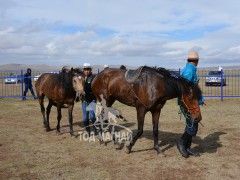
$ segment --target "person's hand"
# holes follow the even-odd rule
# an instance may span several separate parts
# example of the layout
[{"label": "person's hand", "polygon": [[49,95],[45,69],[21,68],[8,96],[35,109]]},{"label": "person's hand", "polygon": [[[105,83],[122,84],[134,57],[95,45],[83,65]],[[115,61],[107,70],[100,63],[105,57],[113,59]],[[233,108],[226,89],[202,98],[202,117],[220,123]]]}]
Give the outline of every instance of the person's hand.
[{"label": "person's hand", "polygon": [[82,95],[81,97],[81,101],[85,101],[86,100],[85,95]]},{"label": "person's hand", "polygon": [[75,101],[78,102],[80,101],[80,98],[78,97],[76,97]]},{"label": "person's hand", "polygon": [[202,106],[206,106],[207,105],[205,101],[204,103],[203,101]]}]

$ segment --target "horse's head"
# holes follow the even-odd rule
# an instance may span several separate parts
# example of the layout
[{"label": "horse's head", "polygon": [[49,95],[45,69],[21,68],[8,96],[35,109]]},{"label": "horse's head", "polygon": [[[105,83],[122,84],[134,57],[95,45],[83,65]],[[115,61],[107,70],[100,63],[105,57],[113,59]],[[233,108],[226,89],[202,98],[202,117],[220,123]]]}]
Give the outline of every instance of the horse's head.
[{"label": "horse's head", "polygon": [[84,86],[84,77],[83,73],[80,73],[82,72],[77,70],[77,69],[70,68],[72,69],[68,72],[72,74],[73,74],[72,80],[73,88],[76,92],[76,97],[81,97],[81,95],[85,95]]},{"label": "horse's head", "polygon": [[181,110],[185,113],[185,117],[190,118],[195,122],[200,122],[202,118],[200,109],[199,104],[199,100],[200,100],[202,96],[201,91],[198,85],[196,84],[188,88],[188,92],[182,94],[180,99],[181,101]]}]

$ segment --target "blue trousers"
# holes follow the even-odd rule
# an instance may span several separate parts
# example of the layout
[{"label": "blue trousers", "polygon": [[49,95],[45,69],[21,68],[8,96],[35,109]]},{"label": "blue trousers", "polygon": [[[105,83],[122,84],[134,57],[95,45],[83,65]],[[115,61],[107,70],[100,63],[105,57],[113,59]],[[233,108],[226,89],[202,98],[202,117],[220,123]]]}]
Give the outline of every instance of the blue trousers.
[{"label": "blue trousers", "polygon": [[186,123],[185,132],[186,132],[190,135],[192,136],[196,136],[198,129],[198,123],[192,123],[192,120],[190,119],[186,119]]},{"label": "blue trousers", "polygon": [[26,82],[25,87],[24,95],[25,97],[28,91],[28,88],[30,90],[32,95],[35,96],[32,86],[32,84],[27,84]]},{"label": "blue trousers", "polygon": [[93,110],[87,111],[87,106],[91,103],[89,102],[84,102],[86,101],[82,102],[82,106],[83,116],[83,122],[88,122],[89,124],[89,115],[92,122],[93,124],[96,120],[95,114]]}]

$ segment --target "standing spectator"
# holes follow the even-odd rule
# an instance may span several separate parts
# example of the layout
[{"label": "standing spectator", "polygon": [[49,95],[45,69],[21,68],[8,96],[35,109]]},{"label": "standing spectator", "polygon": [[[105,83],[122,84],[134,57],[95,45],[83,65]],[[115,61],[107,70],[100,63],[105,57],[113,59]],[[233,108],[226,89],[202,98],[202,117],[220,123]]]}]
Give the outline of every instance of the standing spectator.
[{"label": "standing spectator", "polygon": [[[96,104],[96,97],[95,97],[91,88],[91,84],[94,78],[94,76],[92,73],[92,68],[90,64],[88,63],[84,63],[83,68],[83,72],[85,77],[84,84],[85,95],[82,99],[82,103],[83,119],[84,126],[86,127],[86,130],[89,136],[90,136],[90,130],[91,132],[89,125],[89,115],[92,122],[92,125],[96,120],[96,119],[95,115],[94,110],[87,111],[87,107],[91,102],[95,102]],[[92,126],[94,127],[95,134],[97,133],[95,127],[96,126]]]},{"label": "standing spectator", "polygon": [[26,95],[28,91],[28,89],[30,90],[32,95],[34,98],[34,99],[38,99],[37,98],[34,93],[32,86],[31,71],[31,70],[32,69],[28,68],[26,73],[24,74],[24,78],[25,88],[23,100],[26,100]]},{"label": "standing spectator", "polygon": [[[187,158],[190,155],[197,156],[200,154],[195,152],[190,149],[192,142],[192,137],[195,136],[196,136],[198,129],[198,123],[192,123],[191,119],[187,118],[186,119],[186,124],[185,131],[182,136],[180,140],[178,141],[177,146],[179,150],[183,157]],[[188,61],[186,65],[183,69],[180,75],[182,77],[193,83],[198,83],[198,79],[196,71],[197,71],[197,67],[199,59],[199,56],[197,52],[189,52],[189,54],[187,60]],[[204,102],[205,100],[202,96],[202,98],[199,102],[200,105],[206,105]]]}]

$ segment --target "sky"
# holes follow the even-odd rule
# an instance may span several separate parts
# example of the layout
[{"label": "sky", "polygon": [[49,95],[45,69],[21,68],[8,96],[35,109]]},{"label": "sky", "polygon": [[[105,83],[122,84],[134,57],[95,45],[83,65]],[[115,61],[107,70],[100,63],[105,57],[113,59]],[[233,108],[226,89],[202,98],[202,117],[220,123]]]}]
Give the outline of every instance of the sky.
[{"label": "sky", "polygon": [[188,0],[120,0],[13,0],[0,0],[0,65],[7,64],[48,65],[52,66],[57,65],[65,65],[80,66],[86,62],[96,65],[120,65],[139,66],[144,65],[165,67],[166,68],[182,68],[186,63],[187,55],[189,51],[198,51],[200,58],[198,67],[229,66],[240,66],[240,1],[234,0],[202,0],[198,1]]}]

